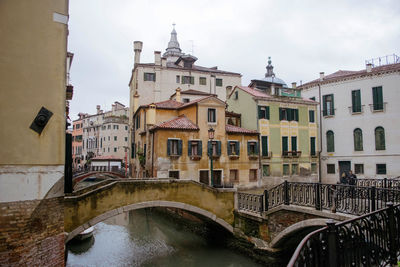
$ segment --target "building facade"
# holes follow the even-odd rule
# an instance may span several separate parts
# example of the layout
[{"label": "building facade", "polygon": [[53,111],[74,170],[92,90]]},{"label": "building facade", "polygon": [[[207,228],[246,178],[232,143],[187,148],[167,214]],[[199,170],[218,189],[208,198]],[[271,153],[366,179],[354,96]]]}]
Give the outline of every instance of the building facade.
[{"label": "building facade", "polygon": [[[100,109],[100,105],[97,105],[97,113],[93,115],[85,114],[80,114],[80,118],[76,122],[82,121],[82,156],[81,167],[86,168],[90,165],[91,159],[98,156],[113,156],[116,158],[123,159],[127,158],[128,150],[128,119],[129,109],[119,102],[115,102],[112,106],[112,110],[104,112]],[[75,153],[75,157],[79,156]]]},{"label": "building facade", "polygon": [[78,114],[79,118],[78,120],[73,121],[72,140],[72,154],[73,168],[74,170],[78,170],[82,169],[83,165],[81,164],[84,158],[83,153],[83,120],[84,114],[80,113]]},{"label": "building facade", "polygon": [[[354,71],[345,71],[341,70],[325,76],[324,73],[320,73],[320,78],[305,84],[301,86],[303,96],[320,101],[322,109],[317,112],[321,126],[321,132],[322,150],[321,154],[322,180],[326,182],[337,183],[342,172],[346,172],[351,169],[359,178],[369,178],[398,177],[400,173],[400,145],[398,141],[400,137],[400,128],[397,115],[400,111],[400,107],[396,104],[400,97],[398,87],[400,80],[400,59],[396,56],[392,56],[391,64],[382,65],[369,63],[364,70]],[[384,62],[381,57],[377,62]]]},{"label": "building facade", "polygon": [[66,105],[68,90],[67,71],[69,67],[67,51],[68,21],[68,0],[40,1],[25,1],[3,0],[0,5],[0,59],[0,121],[3,126],[0,132],[2,147],[0,154],[0,266],[64,266],[64,215],[63,208],[66,120]]},{"label": "building facade", "polygon": [[[134,137],[132,146],[133,172],[133,177],[156,177],[161,178],[172,177],[197,181],[205,184],[218,186],[233,184],[238,187],[249,187],[258,185],[259,181],[258,146],[258,132],[226,124],[225,113],[226,104],[214,96],[204,96],[198,99],[186,103],[170,100],[140,106],[134,115]],[[214,138],[210,141],[208,132],[211,127],[214,131]],[[210,155],[212,155],[213,163],[213,179],[211,179],[211,166]],[[177,98],[180,99],[179,92]]]},{"label": "building facade", "polygon": [[273,72],[273,67],[269,61],[265,78],[252,80],[249,86],[235,86],[227,100],[228,110],[241,114],[241,125],[245,128],[255,130],[260,133],[260,172],[262,184],[270,186],[280,183],[284,180],[313,182],[318,181],[318,127],[316,117],[317,102],[302,98],[299,90],[294,83],[292,88],[288,88],[284,81],[276,77]]}]

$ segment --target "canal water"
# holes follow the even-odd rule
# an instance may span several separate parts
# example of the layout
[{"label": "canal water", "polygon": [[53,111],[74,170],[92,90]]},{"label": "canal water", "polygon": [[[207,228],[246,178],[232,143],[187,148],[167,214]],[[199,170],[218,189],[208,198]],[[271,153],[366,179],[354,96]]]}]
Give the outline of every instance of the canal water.
[{"label": "canal water", "polygon": [[150,210],[136,210],[125,214],[119,215],[94,226],[94,236],[82,242],[71,242],[68,246],[68,253],[67,266],[141,266],[145,267],[162,266],[185,267],[194,266],[243,267],[262,266],[248,257],[228,249],[217,242],[210,242],[210,239],[193,233],[172,220],[168,219],[165,214],[155,213]]}]

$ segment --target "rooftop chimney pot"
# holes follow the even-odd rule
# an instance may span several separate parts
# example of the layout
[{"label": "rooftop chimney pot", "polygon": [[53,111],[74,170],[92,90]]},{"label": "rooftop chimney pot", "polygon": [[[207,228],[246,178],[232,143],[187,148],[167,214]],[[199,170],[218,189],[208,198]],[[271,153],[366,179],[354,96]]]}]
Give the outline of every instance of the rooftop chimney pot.
[{"label": "rooftop chimney pot", "polygon": [[366,65],[366,70],[368,73],[372,71],[372,65],[373,64],[369,63],[367,64]]},{"label": "rooftop chimney pot", "polygon": [[324,79],[324,72],[320,72],[320,81],[323,81]]}]

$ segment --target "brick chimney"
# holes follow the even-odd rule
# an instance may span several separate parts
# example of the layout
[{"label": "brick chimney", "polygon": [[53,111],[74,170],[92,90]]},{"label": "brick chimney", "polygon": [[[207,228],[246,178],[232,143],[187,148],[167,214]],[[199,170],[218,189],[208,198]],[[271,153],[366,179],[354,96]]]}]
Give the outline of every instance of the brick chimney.
[{"label": "brick chimney", "polygon": [[175,101],[180,102],[181,102],[181,96],[180,92],[181,94],[181,89],[178,87],[176,90],[176,94]]}]

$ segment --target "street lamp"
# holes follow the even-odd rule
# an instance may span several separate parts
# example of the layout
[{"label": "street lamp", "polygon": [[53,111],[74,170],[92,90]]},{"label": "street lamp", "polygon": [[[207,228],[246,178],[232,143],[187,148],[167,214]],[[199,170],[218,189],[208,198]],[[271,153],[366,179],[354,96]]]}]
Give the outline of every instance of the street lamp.
[{"label": "street lamp", "polygon": [[210,166],[211,180],[211,184],[212,188],[214,186],[213,173],[213,147],[212,140],[214,139],[214,135],[215,131],[213,128],[209,128],[208,133],[209,140],[210,144],[210,149],[209,153],[210,161]]}]

